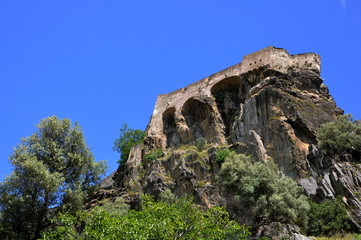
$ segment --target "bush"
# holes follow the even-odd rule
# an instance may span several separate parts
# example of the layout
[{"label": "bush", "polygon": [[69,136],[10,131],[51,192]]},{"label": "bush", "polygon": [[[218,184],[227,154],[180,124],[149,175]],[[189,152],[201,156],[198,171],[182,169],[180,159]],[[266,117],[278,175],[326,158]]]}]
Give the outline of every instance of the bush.
[{"label": "bush", "polygon": [[173,204],[177,202],[178,200],[178,199],[174,193],[172,193],[170,189],[167,189],[161,193],[160,196],[161,201],[167,203]]},{"label": "bush", "polygon": [[351,115],[344,115],[338,117],[335,121],[324,124],[318,129],[317,136],[319,142],[318,145],[320,148],[331,154],[338,154],[351,153],[355,151],[361,152],[361,125],[358,121],[354,121]]},{"label": "bush", "polygon": [[295,181],[288,177],[279,175],[276,164],[269,160],[266,164],[258,162],[252,163],[251,158],[241,154],[230,153],[222,165],[220,172],[220,181],[223,191],[232,195],[235,201],[244,208],[249,209],[254,217],[254,221],[261,223],[279,222],[284,223],[294,223],[301,226],[306,224],[307,217],[307,212],[309,208],[306,196],[302,195],[303,189],[297,185]]},{"label": "bush", "polygon": [[220,163],[223,163],[226,157],[228,157],[231,152],[233,152],[233,150],[229,149],[219,149],[216,154],[216,161]]},{"label": "bush", "polygon": [[202,151],[206,149],[206,145],[207,143],[205,138],[201,137],[202,138],[197,138],[194,142],[194,144],[197,148],[198,151]]},{"label": "bush", "polygon": [[99,208],[91,212],[80,211],[75,215],[63,214],[56,222],[56,226],[55,230],[44,233],[43,239],[100,239],[150,239],[170,240],[177,239],[246,239],[249,234],[248,228],[239,225],[235,222],[230,220],[229,216],[225,210],[219,207],[215,207],[206,211],[194,206],[192,202],[189,198],[184,198],[178,199],[175,203],[157,202],[153,201],[148,195],[143,198],[142,211],[130,210],[125,216],[114,216]]},{"label": "bush", "polygon": [[159,158],[163,156],[164,155],[162,149],[158,148],[153,150],[152,151],[144,156],[145,159],[150,160],[154,160]]},{"label": "bush", "polygon": [[120,197],[117,197],[114,202],[109,202],[99,207],[101,209],[109,213],[110,215],[115,216],[122,216],[127,214],[129,210],[130,206],[129,205],[125,203],[124,199]]},{"label": "bush", "polygon": [[320,204],[314,202],[310,202],[310,210],[308,214],[309,221],[308,228],[308,234],[316,236],[329,235],[342,232],[346,232],[350,230],[350,219],[346,211],[345,205],[340,198],[330,200],[326,200]]}]

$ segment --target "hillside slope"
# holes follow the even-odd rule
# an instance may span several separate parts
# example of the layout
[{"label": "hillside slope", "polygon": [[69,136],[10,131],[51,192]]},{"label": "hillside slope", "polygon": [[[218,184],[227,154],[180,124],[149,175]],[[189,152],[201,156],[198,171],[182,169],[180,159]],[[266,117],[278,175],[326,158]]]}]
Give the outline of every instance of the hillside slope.
[{"label": "hillside slope", "polygon": [[[334,120],[344,113],[337,106],[320,76],[320,58],[314,54],[292,56],[282,49],[270,47],[244,57],[243,63],[222,71],[191,85],[167,95],[159,95],[153,116],[146,131],[145,146],[135,146],[131,151],[128,161],[103,183],[98,193],[98,198],[120,195],[127,199],[136,209],[140,194],[149,193],[158,198],[161,192],[169,189],[178,196],[193,195],[196,203],[208,208],[214,206],[225,206],[240,223],[253,224],[252,218],[239,209],[232,207],[232,199],[220,190],[218,175],[221,163],[215,159],[217,151],[222,148],[233,148],[236,152],[252,156],[255,161],[266,162],[271,157],[277,164],[280,171],[298,182],[305,190],[305,194],[316,201],[341,195],[353,218],[355,225],[361,226],[361,211],[360,190],[361,184],[360,157],[349,154],[337,155],[328,155],[317,147],[316,133],[320,125]],[[199,139],[207,141],[207,145],[197,149],[194,145],[199,144]],[[155,157],[150,156],[157,149],[162,149],[163,154]],[[250,68],[250,64],[254,63],[254,67]]]}]

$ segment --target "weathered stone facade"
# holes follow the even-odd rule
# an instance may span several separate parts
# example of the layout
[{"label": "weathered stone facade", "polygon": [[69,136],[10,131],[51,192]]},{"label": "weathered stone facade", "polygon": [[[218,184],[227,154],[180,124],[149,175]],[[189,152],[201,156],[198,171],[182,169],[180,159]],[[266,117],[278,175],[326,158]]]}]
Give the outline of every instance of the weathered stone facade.
[{"label": "weathered stone facade", "polygon": [[[147,141],[151,146],[164,148],[181,144],[188,143],[199,137],[204,137],[210,142],[214,142],[225,143],[229,134],[229,125],[230,117],[235,114],[239,107],[234,105],[239,100],[228,101],[226,108],[227,112],[220,112],[217,106],[217,97],[238,98],[245,98],[239,90],[242,80],[242,76],[248,72],[260,69],[272,69],[284,73],[300,70],[309,70],[319,74],[320,72],[320,56],[314,53],[307,53],[295,55],[291,55],[284,49],[276,48],[271,46],[243,57],[243,62],[230,67],[183,88],[177,90],[168,94],[159,95],[149,124],[146,131],[148,137]],[[226,90],[227,94],[223,94]]]}]

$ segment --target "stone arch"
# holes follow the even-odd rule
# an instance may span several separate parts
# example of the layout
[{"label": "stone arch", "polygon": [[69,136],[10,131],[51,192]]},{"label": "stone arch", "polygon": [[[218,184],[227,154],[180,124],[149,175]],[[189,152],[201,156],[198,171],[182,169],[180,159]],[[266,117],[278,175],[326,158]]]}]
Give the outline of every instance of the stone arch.
[{"label": "stone arch", "polygon": [[200,97],[198,98],[191,98],[187,100],[184,104],[182,108],[182,114],[185,120],[189,130],[191,134],[191,139],[188,139],[188,142],[183,143],[189,143],[194,140],[201,137],[205,138],[208,142],[212,142],[217,135],[217,126],[215,118],[215,114],[212,105],[212,100],[208,97]]},{"label": "stone arch", "polygon": [[239,88],[240,90],[241,79],[237,76],[233,76],[220,81],[214,85],[211,89],[211,93],[216,103],[219,112],[222,118],[226,137],[230,136],[230,130],[235,120],[236,115],[239,111],[240,98],[239,94],[240,94]]},{"label": "stone arch", "polygon": [[180,138],[178,132],[177,134],[177,130],[175,118],[175,113],[176,109],[174,107],[170,107],[172,108],[169,108],[165,111],[164,112],[162,116],[163,124],[163,133],[165,134],[166,138],[166,145],[167,147],[172,146],[177,146],[180,142]]}]

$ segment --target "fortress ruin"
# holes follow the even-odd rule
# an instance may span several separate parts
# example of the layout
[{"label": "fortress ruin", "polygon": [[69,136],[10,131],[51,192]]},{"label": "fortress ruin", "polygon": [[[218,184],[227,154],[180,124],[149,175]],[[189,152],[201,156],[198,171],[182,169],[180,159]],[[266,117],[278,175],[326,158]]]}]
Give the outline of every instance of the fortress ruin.
[{"label": "fortress ruin", "polygon": [[[225,69],[201,80],[182,88],[167,94],[162,94],[158,96],[154,110],[149,124],[146,130],[147,141],[150,146],[164,148],[177,145],[190,143],[196,139],[201,137],[205,138],[208,142],[215,142],[226,143],[230,130],[232,119],[240,109],[238,105],[242,96],[250,93],[240,90],[241,81],[246,81],[245,76],[248,72],[255,71],[259,69],[271,69],[283,73],[287,73],[291,71],[308,70],[320,74],[320,55],[313,53],[307,53],[294,55],[290,55],[286,50],[270,46],[268,47],[243,57],[243,61],[240,63]],[[228,109],[224,113],[219,109]],[[220,108],[220,104],[228,106]]]}]

